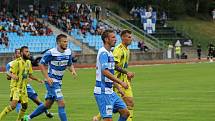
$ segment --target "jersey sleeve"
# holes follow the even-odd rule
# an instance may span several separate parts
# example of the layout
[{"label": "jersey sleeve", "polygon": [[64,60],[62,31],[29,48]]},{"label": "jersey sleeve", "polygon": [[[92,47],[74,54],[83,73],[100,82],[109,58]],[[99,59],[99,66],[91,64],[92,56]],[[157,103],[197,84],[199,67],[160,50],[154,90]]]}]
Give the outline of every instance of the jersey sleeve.
[{"label": "jersey sleeve", "polygon": [[122,55],[122,51],[118,48],[115,48],[113,52],[114,60],[114,61],[119,63],[121,59]]},{"label": "jersey sleeve", "polygon": [[14,74],[16,74],[18,69],[19,62],[17,61],[15,61],[10,64],[10,68],[9,71]]},{"label": "jersey sleeve", "polygon": [[47,51],[43,56],[41,60],[40,59],[40,64],[42,64],[47,65],[52,59],[52,55],[50,51]]},{"label": "jersey sleeve", "polygon": [[10,64],[9,62],[6,66],[6,73],[9,73],[10,71]]},{"label": "jersey sleeve", "polygon": [[102,71],[106,69],[108,69],[108,54],[106,52],[102,52],[99,57],[99,60],[101,65],[101,69]]},{"label": "jersey sleeve", "polygon": [[32,74],[33,72],[32,65],[30,61],[29,62],[29,74]]}]

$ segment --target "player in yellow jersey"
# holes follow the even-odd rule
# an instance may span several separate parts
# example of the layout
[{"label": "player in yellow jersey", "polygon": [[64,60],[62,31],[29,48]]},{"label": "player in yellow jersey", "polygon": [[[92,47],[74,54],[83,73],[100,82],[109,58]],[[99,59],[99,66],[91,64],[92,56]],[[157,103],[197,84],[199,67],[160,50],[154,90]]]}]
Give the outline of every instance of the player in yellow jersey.
[{"label": "player in yellow jersey", "polygon": [[32,69],[31,62],[29,59],[30,57],[30,53],[27,46],[23,46],[20,50],[21,57],[12,62],[10,70],[8,75],[10,75],[11,79],[11,86],[10,84],[11,93],[10,95],[11,103],[6,107],[4,109],[0,114],[0,120],[7,114],[16,108],[18,101],[20,101],[22,106],[21,110],[20,110],[17,118],[16,121],[21,121],[27,108],[28,101],[27,88],[26,88],[28,81],[28,77],[34,80],[41,82],[42,81],[40,81],[32,75],[33,71]]},{"label": "player in yellow jersey", "polygon": [[[128,109],[130,113],[130,115],[127,120],[128,121],[132,121],[133,115],[134,102],[133,98],[133,94],[131,86],[131,80],[134,76],[134,73],[127,70],[128,66],[130,51],[128,47],[131,44],[132,40],[132,32],[129,30],[124,30],[121,32],[121,36],[122,42],[120,44],[115,47],[113,52],[115,64],[115,76],[121,80],[122,80],[128,84],[129,86],[129,88],[127,89],[124,88],[119,85],[120,86],[122,91],[124,92],[124,96],[122,98],[126,104]],[[116,88],[115,91],[117,91]]]},{"label": "player in yellow jersey", "polygon": [[[128,66],[128,64],[130,52],[128,48],[128,45],[130,45],[132,41],[132,32],[129,30],[123,30],[120,35],[122,40],[122,42],[114,48],[113,55],[114,55],[115,67],[114,75],[121,80],[122,80],[128,84],[129,86],[129,88],[127,89],[124,88],[119,85],[120,89],[115,88],[114,91],[118,93],[122,98],[126,104],[128,109],[130,113],[130,115],[127,120],[128,121],[132,121],[133,115],[134,102],[133,99],[133,94],[131,86],[131,80],[134,76],[134,73],[127,70]],[[101,119],[101,117],[99,113],[98,115],[97,115],[93,117],[93,121],[100,121]],[[123,92],[118,92],[121,91]]]}]

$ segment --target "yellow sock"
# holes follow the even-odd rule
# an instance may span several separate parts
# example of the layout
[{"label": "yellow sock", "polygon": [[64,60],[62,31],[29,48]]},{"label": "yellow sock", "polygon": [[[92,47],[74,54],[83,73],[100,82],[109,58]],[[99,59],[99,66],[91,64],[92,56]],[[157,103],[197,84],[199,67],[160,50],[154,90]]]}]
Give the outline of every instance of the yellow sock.
[{"label": "yellow sock", "polygon": [[99,112],[96,116],[98,120],[101,120],[101,116]]},{"label": "yellow sock", "polygon": [[19,112],[17,119],[17,121],[21,121],[22,118],[23,120],[24,115],[26,110],[25,109],[21,109]]},{"label": "yellow sock", "polygon": [[13,110],[11,107],[12,106],[7,106],[7,108],[6,106],[2,112],[1,112],[0,116],[0,120],[6,115]]},{"label": "yellow sock", "polygon": [[133,117],[133,109],[129,109],[129,112],[130,114],[127,120],[128,121],[132,121]]}]

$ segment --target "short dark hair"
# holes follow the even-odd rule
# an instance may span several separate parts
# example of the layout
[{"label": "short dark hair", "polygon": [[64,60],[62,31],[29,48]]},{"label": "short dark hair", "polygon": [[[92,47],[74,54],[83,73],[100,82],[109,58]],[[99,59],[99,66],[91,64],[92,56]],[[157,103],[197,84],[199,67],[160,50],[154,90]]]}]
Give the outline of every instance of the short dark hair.
[{"label": "short dark hair", "polygon": [[20,48],[16,48],[15,50],[15,54],[19,49],[20,51]]},{"label": "short dark hair", "polygon": [[57,44],[61,38],[66,38],[68,37],[64,34],[59,34],[56,39]]},{"label": "short dark hair", "polygon": [[102,34],[101,37],[103,41],[104,44],[105,42],[105,38],[107,38],[109,34],[115,32],[113,30],[109,29],[105,30]]},{"label": "short dark hair", "polygon": [[23,53],[24,49],[28,49],[28,47],[26,46],[22,46],[20,50],[21,53],[22,51]]},{"label": "short dark hair", "polygon": [[120,35],[121,37],[126,34],[128,33],[131,34],[132,32],[131,31],[126,29],[127,30],[123,30]]}]

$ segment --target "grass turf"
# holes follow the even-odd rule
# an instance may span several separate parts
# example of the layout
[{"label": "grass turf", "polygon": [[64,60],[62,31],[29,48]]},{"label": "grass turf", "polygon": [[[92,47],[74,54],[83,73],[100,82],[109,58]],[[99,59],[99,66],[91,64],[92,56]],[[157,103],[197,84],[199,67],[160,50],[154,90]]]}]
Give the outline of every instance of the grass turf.
[{"label": "grass turf", "polygon": [[[133,81],[133,89],[135,102],[134,121],[215,121],[215,81],[214,77],[215,67],[215,63],[197,63],[195,64],[183,64],[161,65],[146,66],[130,67],[130,70],[134,71],[136,75],[135,79]],[[66,72],[65,76],[63,80],[63,93],[65,98],[68,121],[91,121],[93,115],[97,114],[98,110],[93,94],[93,90],[95,81],[95,69],[78,69],[77,71],[79,76],[77,80],[75,80],[71,77],[69,72]],[[0,86],[0,112],[6,106],[8,105],[9,95],[9,81],[6,80],[5,74],[0,73],[0,78],[1,81]],[[36,117],[33,121],[52,121],[59,121],[57,113],[57,106],[56,102],[50,110],[50,111],[55,113],[54,119],[48,119],[43,115]],[[30,82],[38,93],[40,99],[44,100],[45,87],[35,82]],[[6,116],[2,121],[14,121],[17,115],[14,110]],[[29,100],[29,107],[27,112],[30,113],[36,106]],[[40,72],[35,72],[35,76],[42,78]],[[117,119],[117,115],[114,115],[114,121],[118,120]]]}]

